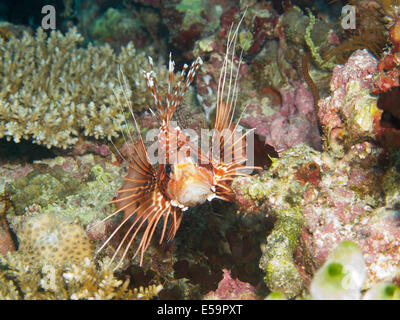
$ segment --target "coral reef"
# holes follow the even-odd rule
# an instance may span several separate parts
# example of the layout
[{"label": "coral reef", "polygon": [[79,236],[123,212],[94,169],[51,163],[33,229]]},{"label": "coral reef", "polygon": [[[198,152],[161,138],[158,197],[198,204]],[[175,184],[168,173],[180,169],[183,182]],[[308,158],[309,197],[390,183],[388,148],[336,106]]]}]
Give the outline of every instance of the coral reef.
[{"label": "coral reef", "polygon": [[267,238],[265,247],[263,250],[263,254],[260,260],[260,268],[265,271],[265,282],[270,289],[274,291],[280,290],[290,298],[298,294],[302,288],[302,280],[299,272],[296,266],[293,262],[293,253],[298,243],[298,239],[302,225],[302,218],[301,213],[297,207],[279,211],[275,222],[274,229]]},{"label": "coral reef", "polygon": [[326,98],[319,101],[319,119],[327,138],[325,147],[328,148],[339,157],[342,157],[345,151],[358,142],[370,139],[376,139],[378,134],[376,127],[381,115],[381,111],[377,107],[377,98],[371,94],[373,76],[376,71],[377,61],[366,49],[354,52],[345,65],[339,65],[335,67],[331,80],[330,89],[332,94]]},{"label": "coral reef", "polygon": [[7,223],[4,218],[2,218],[0,224],[0,254],[5,255],[7,252],[16,250],[15,249],[15,244],[10,232],[9,227]]},{"label": "coral reef", "polygon": [[35,204],[41,207],[46,207],[47,205],[64,198],[79,191],[80,181],[62,170],[56,170],[46,170],[46,172],[42,172],[39,170],[34,170],[30,172],[25,176],[14,180],[6,186],[9,191],[10,199],[14,204],[13,208],[16,215],[21,215],[25,213],[25,208]]},{"label": "coral reef", "polygon": [[[0,22],[0,137],[6,151],[0,150],[0,299],[257,299],[399,299],[400,259],[399,199],[400,191],[400,117],[399,100],[400,2],[396,0],[350,0],[345,2],[357,6],[357,29],[346,30],[340,26],[340,3],[317,1],[135,0],[79,1],[63,0],[64,11],[57,14],[57,31],[47,33],[40,28],[34,34],[38,22]],[[104,221],[115,209],[111,202],[127,170],[124,160],[129,154],[126,131],[135,132],[129,114],[120,103],[129,100],[143,136],[158,126],[158,121],[149,110],[154,103],[140,71],[149,69],[148,55],[153,57],[159,95],[163,98],[168,94],[166,60],[170,51],[178,68],[200,56],[204,63],[174,117],[179,126],[196,130],[214,126],[217,90],[229,36],[246,10],[238,32],[234,57],[228,63],[238,87],[234,120],[255,131],[257,141],[255,153],[261,158],[267,158],[266,146],[280,157],[262,160],[272,163],[268,170],[232,182],[238,207],[215,200],[187,211],[176,238],[161,245],[153,241],[144,255],[142,268],[134,254],[140,240],[135,239],[120,268],[115,273],[109,261],[124,234],[123,227],[96,257],[93,252],[101,247],[123,217],[118,213]],[[50,148],[34,159],[24,147],[32,142]],[[120,66],[127,79],[128,92],[123,94],[117,70]],[[14,152],[13,143],[4,140],[14,140],[25,155]]]},{"label": "coral reef", "polygon": [[[149,299],[156,296],[162,289],[162,285],[151,285],[144,287],[132,288],[129,284],[129,280],[122,281],[116,277],[107,257],[104,261],[93,256],[94,247],[104,239],[106,229],[101,232],[102,236],[94,237],[94,231],[88,233],[79,221],[83,221],[85,226],[111,209],[105,204],[113,198],[114,183],[121,183],[115,176],[111,168],[117,168],[106,163],[106,172],[96,161],[102,160],[91,155],[86,155],[73,158],[62,158],[42,160],[41,169],[48,173],[41,173],[31,169],[22,173],[22,177],[9,181],[17,192],[24,189],[23,181],[29,181],[29,177],[38,177],[43,178],[46,174],[53,179],[58,178],[58,184],[62,182],[68,185],[77,192],[63,198],[59,196],[55,202],[51,203],[51,194],[57,194],[57,190],[49,190],[48,204],[43,197],[36,198],[24,208],[22,216],[16,216],[13,203],[20,204],[11,196],[10,205],[6,205],[4,211],[8,210],[6,218],[11,222],[11,229],[16,233],[18,241],[18,250],[0,256],[0,299]],[[89,181],[85,183],[78,183],[77,175],[85,175]],[[75,185],[69,181],[73,175],[75,179]],[[36,204],[41,199],[40,205]]]},{"label": "coral reef", "polygon": [[15,246],[14,240],[11,234],[7,219],[6,218],[6,214],[8,210],[11,206],[11,203],[7,192],[4,189],[3,195],[0,200],[0,254],[3,255],[10,251],[14,251],[16,249]]},{"label": "coral reef", "polygon": [[[234,184],[238,203],[248,212],[265,212],[269,218],[276,216],[275,227],[268,238],[260,263],[266,273],[265,281],[268,287],[289,297],[299,294],[301,290],[309,286],[315,269],[321,268],[327,260],[329,255],[339,243],[345,240],[351,240],[359,246],[366,266],[366,279],[361,289],[369,289],[383,281],[393,281],[398,274],[399,255],[396,253],[400,245],[398,240],[399,230],[396,223],[398,186],[395,182],[398,178],[398,159],[397,152],[392,151],[388,154],[384,147],[380,146],[379,131],[380,110],[376,106],[377,97],[372,94],[373,86],[373,76],[377,69],[377,60],[365,50],[359,50],[352,54],[345,66],[337,66],[333,72],[331,83],[331,95],[319,102],[320,109],[319,116],[324,136],[324,152],[319,152],[302,145],[290,148],[259,178],[251,180],[246,178],[237,179]],[[271,268],[267,268],[270,257],[285,257],[281,254],[276,254],[273,240],[276,234],[282,233],[282,229],[289,232],[293,237],[285,235],[286,243],[294,243],[284,248],[287,263],[280,261]],[[295,290],[290,286],[297,282],[292,281],[281,286],[280,278],[289,277],[294,273],[283,273],[285,265],[291,265],[301,278]],[[288,211],[297,211],[296,218],[289,219],[282,224],[279,217]],[[305,221],[296,226],[297,221]],[[283,241],[275,241],[283,246]],[[333,294],[335,290],[326,290]]]},{"label": "coral reef", "polygon": [[237,195],[237,200],[241,207],[250,212],[258,211],[265,212],[267,217],[274,221],[274,229],[268,236],[262,250],[263,254],[260,260],[260,267],[265,273],[265,282],[271,290],[278,291],[289,297],[297,296],[303,288],[303,279],[293,259],[294,253],[299,243],[299,239],[303,224],[303,213],[300,205],[303,193],[307,192],[308,184],[301,183],[293,178],[302,163],[318,162],[322,165],[317,152],[303,144],[301,144],[286,151],[279,160],[275,160],[270,168],[258,178],[254,179],[243,178],[235,180],[233,187]]},{"label": "coral reef", "polygon": [[[314,270],[321,267],[337,244],[345,240],[354,241],[361,249],[367,268],[367,277],[364,288],[370,288],[379,281],[392,281],[399,272],[398,268],[399,258],[397,251],[400,245],[398,239],[399,231],[396,225],[395,210],[396,204],[395,196],[400,190],[393,183],[398,175],[393,172],[397,162],[391,164],[386,171],[376,166],[383,151],[368,143],[362,143],[353,147],[344,158],[340,160],[302,145],[286,150],[280,159],[274,161],[270,169],[257,179],[238,178],[234,184],[238,203],[248,212],[263,212],[274,221],[274,229],[267,238],[260,264],[265,273],[265,281],[268,287],[289,297],[299,294],[310,282]],[[379,190],[386,190],[383,198]]]},{"label": "coral reef", "polygon": [[[343,159],[339,160],[308,148],[303,145],[287,150],[260,178],[251,180],[243,178],[236,180],[234,187],[237,193],[237,202],[249,212],[260,211],[276,217],[275,228],[267,239],[267,244],[260,262],[262,267],[268,266],[263,259],[271,257],[285,260],[272,265],[266,274],[266,283],[269,287],[291,296],[309,282],[314,269],[322,266],[328,255],[341,240],[352,240],[358,244],[363,253],[367,267],[367,279],[365,284],[367,288],[380,281],[391,281],[398,273],[397,266],[400,258],[396,253],[399,247],[398,237],[399,231],[396,226],[394,209],[399,188],[393,183],[398,175],[394,171],[397,165],[394,159],[386,171],[376,166],[383,151],[368,143],[362,143],[353,147]],[[296,270],[305,282],[299,281],[295,292],[292,288],[295,282],[287,282],[284,286],[280,286],[279,278],[289,277]],[[281,223],[279,216],[297,207],[298,211],[297,215]],[[275,255],[276,245],[282,246],[284,254]],[[282,234],[283,241],[274,241],[276,235]],[[281,275],[285,269],[281,266],[293,266],[287,269],[288,274]],[[304,225],[297,223],[296,216],[300,221],[304,218]],[[381,189],[385,190],[385,196],[381,198]],[[290,253],[294,253],[294,259]]]},{"label": "coral reef", "polygon": [[[391,22],[397,14],[395,11],[397,11],[395,1],[377,0],[379,1],[359,1],[351,0],[347,2],[356,9],[356,28],[337,28],[335,31],[338,39],[337,46],[324,53],[323,58],[325,63],[330,63],[335,62],[344,64],[351,54],[358,49],[366,49],[377,58],[381,57],[384,51],[385,46],[388,41],[387,36],[388,30],[393,22]],[[340,20],[340,24],[347,21]]]},{"label": "coral reef", "polygon": [[200,39],[207,34],[214,33],[218,27],[223,8],[218,1],[213,1],[195,0],[191,1],[187,0],[183,0],[179,1],[163,1],[161,11],[161,20],[164,25],[167,26],[169,32],[168,41],[175,49],[181,51],[183,55],[186,59],[192,59],[194,58],[191,51],[196,40]]},{"label": "coral reef", "polygon": [[123,282],[115,277],[111,268],[106,261],[100,262],[97,265],[92,259],[86,258],[78,264],[70,266],[60,270],[51,265],[46,265],[42,267],[32,266],[26,266],[18,254],[9,254],[5,257],[0,255],[0,298],[14,300],[20,299],[29,300],[52,300],[56,299],[60,300],[69,299],[95,300],[116,299],[127,299],[134,300],[149,299],[156,296],[162,289],[162,285],[154,285],[144,288],[143,287],[132,289],[128,288],[129,284],[129,279]]},{"label": "coral reef", "polygon": [[[106,230],[101,231],[96,238],[94,231],[86,232],[77,219],[71,220],[71,211],[76,218],[80,218],[87,223],[87,219],[94,219],[102,215],[93,207],[94,203],[100,210],[104,210],[105,201],[96,203],[92,192],[101,193],[106,190],[102,186],[109,183],[103,179],[109,178],[102,168],[96,166],[91,169],[96,179],[90,183],[94,185],[87,191],[66,200],[67,208],[64,203],[53,204],[44,210],[30,206],[31,210],[37,210],[25,214],[20,218],[8,214],[7,219],[13,221],[13,230],[17,234],[19,246],[17,251],[10,252],[4,257],[0,255],[1,272],[0,277],[0,298],[6,299],[148,299],[157,295],[162,289],[162,285],[152,285],[145,287],[129,288],[129,280],[123,281],[116,278],[107,258],[103,261],[94,260],[93,253],[94,245],[104,240]],[[79,198],[89,201],[86,205],[82,202],[83,208],[76,202]],[[91,210],[96,212],[86,217],[85,213]],[[106,197],[112,196],[109,191]]]},{"label": "coral reef", "polygon": [[[242,30],[239,34],[238,47],[242,46],[246,58],[238,72],[238,87],[240,88],[237,99],[237,107],[242,110],[246,107],[241,119],[241,125],[255,129],[255,133],[263,137],[265,143],[271,145],[277,150],[283,151],[297,144],[304,142],[319,150],[321,145],[315,108],[314,98],[303,79],[303,74],[300,61],[306,46],[304,37],[307,20],[299,8],[293,7],[278,18],[276,12],[268,6],[252,2],[248,9],[253,15],[249,18],[244,18]],[[200,71],[196,79],[197,97],[212,125],[215,102],[220,70],[225,52],[220,38],[210,36],[196,43],[194,51],[209,58],[208,62]],[[223,17],[228,21],[221,24],[220,36],[226,37],[230,27],[230,23],[238,13],[229,9]],[[323,43],[328,31],[326,24],[322,22],[318,29],[321,34],[314,32],[315,42],[319,45]],[[316,70],[313,66],[312,73],[318,80],[327,72]],[[292,25],[302,21],[304,25],[302,29]],[[235,57],[234,62],[234,74],[238,62]]]},{"label": "coral reef", "polygon": [[101,43],[107,42],[114,47],[118,48],[122,45],[126,45],[132,41],[136,48],[141,48],[145,46],[148,39],[147,35],[144,31],[144,23],[139,19],[133,18],[131,13],[126,10],[121,10],[113,8],[108,8],[103,15],[96,19],[93,24],[89,27],[88,34],[89,37]]},{"label": "coral reef", "polygon": [[78,44],[84,40],[73,28],[65,36],[54,30],[48,38],[40,27],[34,37],[25,32],[21,39],[12,38],[7,41],[0,39],[1,50],[0,59],[2,66],[0,77],[2,88],[0,95],[0,136],[18,142],[24,139],[50,147],[66,148],[75,144],[80,136],[92,136],[97,139],[117,137],[125,119],[119,103],[125,99],[114,68],[119,65],[129,76],[129,83],[132,91],[127,92],[127,98],[132,100],[134,110],[146,109],[151,98],[146,88],[145,81],[140,79],[136,81],[136,75],[141,67],[147,63],[143,55],[137,55],[131,43],[121,49],[121,53],[116,56],[110,46],[79,48]]},{"label": "coral reef", "polygon": [[291,86],[282,87],[279,91],[282,98],[282,106],[278,109],[271,104],[271,100],[263,99],[261,104],[254,100],[249,103],[246,110],[246,115],[243,116],[241,123],[247,127],[255,128],[255,133],[265,137],[265,142],[278,150],[282,151],[301,143],[306,143],[318,150],[321,146],[321,142],[314,109],[313,96],[303,83],[298,83]]},{"label": "coral reef", "polygon": [[[85,226],[94,220],[103,218],[111,207],[106,205],[114,196],[114,192],[122,182],[121,174],[119,170],[123,170],[103,160],[100,156],[95,156],[91,154],[81,156],[69,157],[59,157],[52,159],[38,161],[33,168],[25,168],[20,177],[14,176],[5,184],[12,204],[8,210],[7,218],[12,226],[31,213],[60,213],[65,216],[73,219],[77,218]],[[6,176],[8,170],[1,167],[0,171]]]}]

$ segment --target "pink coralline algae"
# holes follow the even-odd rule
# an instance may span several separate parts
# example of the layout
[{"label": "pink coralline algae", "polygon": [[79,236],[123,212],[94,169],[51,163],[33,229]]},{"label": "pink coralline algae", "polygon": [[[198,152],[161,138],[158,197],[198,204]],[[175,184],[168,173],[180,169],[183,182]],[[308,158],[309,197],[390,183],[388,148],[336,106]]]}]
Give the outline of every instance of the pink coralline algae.
[{"label": "pink coralline algae", "polygon": [[[291,296],[299,293],[299,288],[292,289],[288,280],[293,273],[282,274],[283,264],[268,263],[272,259],[284,259],[275,257],[273,253],[283,245],[282,238],[295,240],[287,230],[292,230],[293,219],[285,219],[287,211],[297,207],[304,221],[299,231],[299,240],[291,257],[305,285],[309,284],[314,272],[323,265],[330,253],[342,241],[351,240],[359,246],[363,254],[367,269],[367,280],[364,287],[368,288],[381,281],[392,281],[399,273],[400,256],[398,253],[400,249],[400,233],[397,207],[399,191],[397,165],[385,170],[379,163],[384,153],[382,149],[368,142],[362,142],[352,147],[342,159],[338,159],[325,152],[321,153],[302,145],[287,150],[261,178],[251,180],[244,178],[237,180],[234,186],[238,203],[245,208],[247,212],[267,212],[267,218],[274,217],[280,222],[271,234],[281,234],[281,237],[268,237],[263,254],[266,276],[266,283],[269,287]],[[306,168],[315,172],[316,179],[307,182],[301,173]],[[288,252],[285,248],[279,252]],[[287,266],[290,260],[285,260]]]},{"label": "pink coralline algae", "polygon": [[377,136],[380,117],[382,113],[377,107],[377,98],[371,94],[373,87],[373,78],[377,70],[377,60],[366,50],[358,50],[354,52],[345,65],[339,65],[335,67],[330,84],[331,95],[326,98],[319,101],[319,119],[327,137],[327,143],[332,151],[336,151],[338,155],[342,155],[342,150],[335,149],[341,149],[345,146],[349,147],[360,141],[368,139],[375,139]]},{"label": "pink coralline algae", "polygon": [[343,124],[340,115],[341,107],[348,90],[347,84],[353,81],[360,84],[360,89],[366,89],[370,90],[372,87],[372,78],[377,69],[377,61],[367,50],[359,50],[349,58],[348,62],[344,65],[338,65],[334,69],[330,85],[332,95],[319,101],[319,115],[320,123],[331,130],[334,128],[341,127]]},{"label": "pink coralline algae", "polygon": [[204,299],[219,300],[256,300],[257,298],[255,292],[255,288],[249,284],[241,281],[237,279],[232,279],[230,270],[223,269],[223,279],[219,282],[218,287],[215,291],[212,291],[205,295]]},{"label": "pink coralline algae", "polygon": [[[367,279],[366,288],[379,281],[391,281],[399,271],[397,266],[400,262],[398,252],[400,248],[400,231],[395,213],[386,207],[374,210],[364,201],[357,200],[357,195],[346,187],[338,187],[330,190],[324,190],[327,197],[327,204],[322,204],[321,199],[317,200],[318,206],[311,203],[304,206],[305,228],[301,237],[301,245],[296,252],[295,259],[304,267],[310,271],[310,267],[315,268],[321,267],[332,250],[343,240],[351,240],[358,244],[363,253],[367,269]],[[304,257],[307,257],[308,261],[312,261],[311,265],[304,264]]]},{"label": "pink coralline algae", "polygon": [[[377,97],[372,94],[378,61],[366,50],[358,50],[351,56],[346,64],[335,68],[330,85],[331,95],[319,102],[319,118],[327,138],[325,147],[332,152],[324,156],[325,167],[329,169],[323,174],[318,189],[313,192],[307,192],[302,204],[305,221],[300,243],[295,256],[300,265],[307,270],[321,267],[331,251],[343,240],[353,240],[362,250],[367,268],[367,288],[380,281],[392,280],[398,273],[400,243],[399,238],[400,233],[395,200],[399,192],[395,182],[398,177],[396,156],[391,156],[390,164],[386,163],[386,167],[382,166],[382,159],[389,156],[382,145],[380,148],[380,126],[379,122],[382,111],[377,108]],[[341,158],[334,161],[331,156]]]},{"label": "pink coralline algae", "polygon": [[282,151],[301,143],[306,143],[316,149],[320,149],[321,143],[318,127],[314,110],[313,96],[307,88],[305,83],[301,82],[297,82],[290,87],[289,86],[279,89],[282,99],[282,104],[281,108],[265,106],[256,101],[251,102],[247,108],[247,112],[241,121],[241,124],[251,128],[256,128],[255,133],[266,137],[265,142],[271,145],[277,150]]},{"label": "pink coralline algae", "polygon": [[[282,151],[301,143],[306,143],[317,150],[321,148],[321,142],[312,94],[308,89],[306,82],[296,81],[279,89],[269,87],[259,90],[254,87],[249,66],[243,61],[238,74],[238,79],[240,90],[238,98],[238,106],[247,107],[239,124],[249,128],[255,128],[255,133],[265,138],[265,142],[277,150]],[[216,48],[209,58],[209,63],[201,69],[199,74],[196,78],[197,97],[208,119],[212,119],[212,113],[216,106],[215,100],[219,78],[219,74],[223,61],[223,55],[222,48],[218,48],[217,43],[211,43]]]},{"label": "pink coralline algae", "polygon": [[110,155],[111,153],[110,149],[107,145],[103,144],[99,144],[101,145],[96,145],[94,148],[94,152],[104,157],[106,157]]}]

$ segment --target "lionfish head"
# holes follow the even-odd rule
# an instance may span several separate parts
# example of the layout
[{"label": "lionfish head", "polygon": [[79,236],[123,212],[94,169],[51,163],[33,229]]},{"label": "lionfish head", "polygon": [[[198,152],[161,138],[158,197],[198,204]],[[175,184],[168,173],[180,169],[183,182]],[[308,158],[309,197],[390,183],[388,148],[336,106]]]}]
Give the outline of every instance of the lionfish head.
[{"label": "lionfish head", "polygon": [[172,206],[178,207],[183,210],[205,202],[207,199],[210,200],[214,197],[213,176],[212,167],[207,167],[204,165],[199,165],[199,158],[205,159],[198,148],[192,146],[188,136],[183,133],[179,127],[168,126],[168,127],[162,126],[160,132],[158,141],[159,145],[160,156],[159,161],[163,158],[166,162],[159,167],[160,177],[162,188],[166,196],[171,202]]},{"label": "lionfish head", "polygon": [[181,162],[171,165],[166,165],[166,171],[170,177],[167,186],[167,195],[171,200],[171,204],[182,208],[183,210],[203,203],[207,200],[212,200],[215,196],[213,182],[213,176],[212,171],[205,167],[200,166],[195,163],[191,157],[185,157]]}]

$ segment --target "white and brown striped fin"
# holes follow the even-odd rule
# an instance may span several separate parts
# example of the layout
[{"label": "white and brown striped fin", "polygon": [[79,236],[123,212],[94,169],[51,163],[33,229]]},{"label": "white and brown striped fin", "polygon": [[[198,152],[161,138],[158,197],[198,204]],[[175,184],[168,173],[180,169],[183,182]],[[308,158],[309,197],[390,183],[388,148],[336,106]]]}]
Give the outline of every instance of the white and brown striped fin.
[{"label": "white and brown striped fin", "polygon": [[[234,71],[236,44],[240,25],[243,20],[247,10],[246,9],[235,29],[231,26],[228,35],[226,50],[218,82],[216,118],[213,137],[213,146],[219,146],[212,155],[214,156],[213,163],[215,175],[216,198],[228,201],[233,201],[234,194],[230,186],[234,178],[240,176],[249,176],[249,174],[242,172],[262,168],[258,167],[248,166],[242,164],[247,160],[246,155],[246,137],[251,131],[242,134],[237,131],[239,121],[234,126],[233,121],[237,101],[239,72],[242,61],[242,51],[240,55],[236,71]],[[214,153],[219,151],[219,155]],[[224,159],[227,155],[229,159]]]},{"label": "white and brown striped fin", "polygon": [[151,57],[147,57],[149,58],[150,69],[152,69],[148,72],[143,71],[143,75],[146,80],[147,85],[153,98],[156,109],[161,119],[165,119],[166,115],[165,116],[165,111],[163,106],[163,102],[161,97],[159,94],[157,78],[156,74],[154,70],[154,66],[153,61]]},{"label": "white and brown striped fin", "polygon": [[176,109],[180,104],[188,88],[192,82],[196,73],[204,61],[199,57],[189,67],[185,64],[181,72],[175,88],[172,93],[172,88],[175,76],[174,75],[174,70],[175,64],[170,54],[169,58],[168,75],[168,92],[165,101],[162,100],[158,90],[158,84],[156,74],[154,71],[154,65],[151,56],[149,59],[151,70],[148,72],[142,71],[154,101],[156,108],[161,119],[167,125],[169,124]]},{"label": "white and brown striped fin", "polygon": [[220,130],[231,128],[236,105],[238,85],[238,78],[242,60],[242,52],[240,57],[236,72],[235,73],[233,67],[239,28],[243,20],[247,10],[246,9],[234,31],[232,25],[228,34],[228,39],[224,58],[218,82],[217,97],[217,105],[215,125],[215,129]]},{"label": "white and brown striped fin", "polygon": [[213,138],[212,136],[213,145],[219,146],[219,154],[213,154],[213,156],[223,160],[224,155],[231,155],[232,161],[239,162],[243,162],[246,160],[245,151],[238,154],[237,144],[244,143],[245,134],[242,137],[238,136],[237,127],[239,122],[235,125],[233,125],[233,119],[236,107],[238,88],[238,83],[239,73],[242,61],[242,51],[235,73],[234,71],[236,44],[240,25],[243,20],[247,10],[246,9],[234,31],[233,28],[233,23],[229,31],[225,54],[218,82],[216,117]]},{"label": "white and brown striped fin", "polygon": [[143,142],[139,140],[137,144],[132,146],[131,153],[128,158],[129,169],[123,185],[117,192],[117,197],[111,202],[116,204],[117,210],[106,219],[122,211],[124,212],[124,218],[98,251],[102,250],[110,241],[124,226],[128,229],[120,241],[111,259],[110,263],[115,259],[119,252],[124,248],[116,268],[121,264],[133,242],[137,237],[139,232],[143,231],[140,242],[133,256],[134,259],[140,252],[140,265],[142,265],[144,254],[148,247],[152,238],[157,225],[161,218],[163,218],[163,227],[160,239],[160,244],[162,242],[169,222],[168,233],[168,240],[172,239],[175,235],[181,221],[182,213],[180,209],[172,206],[159,189],[157,181],[156,171],[148,161],[146,152]]},{"label": "white and brown striped fin", "polygon": [[[130,247],[140,232],[143,231],[140,242],[135,252],[134,257],[140,252],[140,264],[142,264],[144,253],[149,245],[159,220],[163,217],[163,230],[160,239],[160,243],[162,242],[168,225],[168,239],[173,239],[181,221],[182,213],[179,208],[172,207],[170,203],[159,190],[157,171],[151,164],[133,111],[132,106],[127,93],[129,89],[122,70],[120,69],[118,74],[120,83],[125,96],[125,103],[128,107],[131,113],[139,137],[135,140],[130,132],[127,133],[129,140],[125,138],[128,148],[128,152],[125,159],[129,167],[127,176],[125,177],[123,186],[117,192],[117,196],[110,202],[116,204],[117,210],[101,221],[102,223],[121,212],[124,212],[124,217],[122,221],[97,251],[101,251],[120,231],[128,229],[123,236],[116,249],[110,262],[111,264],[124,246],[123,251],[116,268],[120,265],[127,254]],[[148,80],[153,81],[155,93],[156,92],[157,84],[151,76]],[[157,95],[156,100],[160,100]]]},{"label": "white and brown striped fin", "polygon": [[[114,260],[120,250],[125,247],[116,269],[121,264],[133,242],[137,237],[139,232],[143,231],[140,241],[134,253],[133,258],[140,254],[140,264],[142,266],[144,254],[148,247],[154,234],[156,228],[160,220],[163,219],[163,227],[159,242],[161,244],[164,239],[168,224],[168,240],[172,239],[175,235],[181,221],[182,213],[180,209],[172,206],[165,198],[157,186],[153,190],[143,191],[138,198],[133,199],[130,203],[125,204],[125,218],[114,232],[117,232],[120,227],[129,219],[133,217],[128,230],[125,233],[114,253],[112,260]],[[120,192],[124,192],[124,188],[121,188]],[[118,198],[113,201],[118,202]],[[122,198],[122,202],[127,200]]]}]

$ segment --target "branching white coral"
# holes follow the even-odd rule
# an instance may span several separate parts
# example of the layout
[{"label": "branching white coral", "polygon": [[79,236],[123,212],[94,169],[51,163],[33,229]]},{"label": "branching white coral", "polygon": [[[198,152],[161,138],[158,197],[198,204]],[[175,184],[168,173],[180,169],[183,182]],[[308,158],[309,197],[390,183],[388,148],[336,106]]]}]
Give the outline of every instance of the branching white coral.
[{"label": "branching white coral", "polygon": [[0,38],[0,119],[0,137],[5,137],[9,140],[13,139],[17,143],[24,139],[49,147],[59,147],[66,148],[76,143],[79,135],[92,136],[97,139],[104,138],[110,139],[118,135],[124,122],[124,117],[117,100],[123,101],[124,97],[115,72],[118,64],[127,71],[132,89],[128,94],[129,99],[135,96],[134,106],[139,98],[143,103],[146,97],[136,97],[137,92],[142,95],[146,87],[144,81],[136,81],[136,75],[129,72],[136,71],[145,64],[144,56],[137,54],[131,43],[124,47],[118,57],[110,46],[94,47],[90,43],[86,49],[78,46],[84,38],[73,28],[65,36],[55,30],[48,37],[39,27],[35,36],[25,33],[21,39],[12,38],[7,41]]}]

